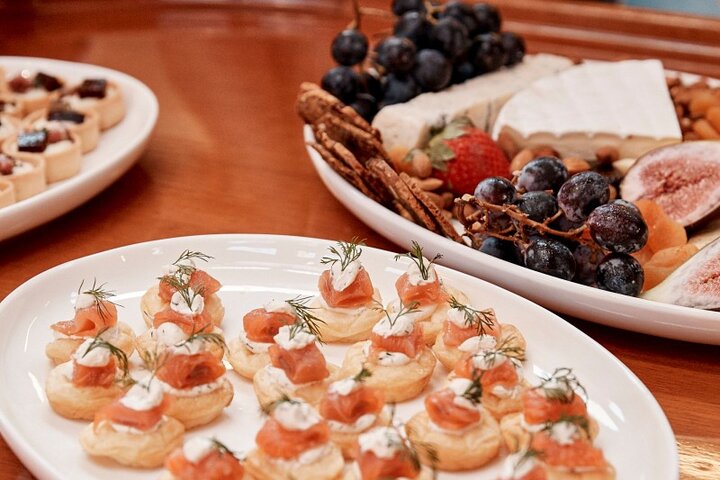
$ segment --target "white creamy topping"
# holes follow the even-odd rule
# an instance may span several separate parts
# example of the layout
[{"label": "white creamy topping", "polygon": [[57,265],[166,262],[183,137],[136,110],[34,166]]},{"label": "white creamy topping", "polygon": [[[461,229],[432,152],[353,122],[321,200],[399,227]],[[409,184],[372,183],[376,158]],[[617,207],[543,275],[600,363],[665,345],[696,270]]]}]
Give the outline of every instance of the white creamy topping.
[{"label": "white creamy topping", "polygon": [[515,480],[520,479],[529,473],[536,465],[536,456],[531,456],[527,457],[525,452],[521,451],[507,456],[503,465],[500,480]]},{"label": "white creamy topping", "polygon": [[[414,286],[424,285],[434,283],[437,279],[437,274],[435,269],[433,265],[430,265],[427,271],[427,279],[423,278],[422,274],[417,264],[414,261],[409,264],[407,271],[408,279],[410,284]],[[430,263],[428,259],[422,258],[426,265]]]},{"label": "white creamy topping", "polygon": [[447,315],[448,321],[454,324],[460,328],[468,328],[468,323],[467,325],[465,311],[459,308],[452,308],[448,310]]},{"label": "white creamy topping", "polygon": [[468,379],[459,377],[453,379],[449,382],[448,387],[455,395],[453,402],[456,405],[471,411],[477,411],[479,406],[463,396],[464,393],[472,386],[473,382]]},{"label": "white creamy topping", "polygon": [[169,347],[180,343],[186,340],[189,336],[177,325],[171,322],[166,322],[155,328],[155,336],[158,343],[166,347]]},{"label": "white creamy topping", "polygon": [[138,411],[146,411],[151,410],[162,403],[164,396],[163,388],[160,381],[150,381],[149,385],[137,383],[130,388],[124,396],[120,399],[120,403],[126,407]]},{"label": "white creamy topping", "polygon": [[336,393],[341,396],[346,396],[356,390],[360,386],[360,382],[357,381],[352,377],[339,380],[331,383],[328,389],[329,393]]},{"label": "white creamy topping", "polygon": [[480,335],[466,339],[463,343],[459,345],[458,349],[465,352],[475,353],[492,350],[497,347],[497,342],[496,338],[490,335]]},{"label": "white creamy topping", "polygon": [[353,260],[343,271],[341,268],[341,262],[336,262],[332,264],[330,271],[331,272],[332,284],[333,289],[338,292],[343,291],[351,285],[355,280],[361,269],[363,268],[359,260]]},{"label": "white creamy topping", "polygon": [[205,341],[199,338],[196,338],[189,342],[185,341],[179,342],[169,347],[170,351],[178,355],[194,355],[204,351],[205,349]]},{"label": "white creamy topping", "polygon": [[292,306],[283,300],[272,299],[262,307],[268,312],[273,313],[286,313],[294,317],[295,317],[295,312]]},{"label": "white creamy topping", "polygon": [[413,332],[414,328],[414,319],[412,314],[405,314],[397,318],[395,318],[397,310],[393,311],[393,307],[391,304],[388,308],[389,319],[387,314],[373,326],[372,332],[385,338],[393,336],[406,336]]},{"label": "white creamy topping", "polygon": [[265,353],[269,350],[269,347],[274,343],[262,342],[256,342],[248,339],[245,331],[240,331],[239,336],[240,342],[245,346],[248,351],[254,354]]},{"label": "white creamy topping", "polygon": [[558,444],[563,446],[572,444],[579,434],[578,427],[571,422],[561,421],[553,424],[550,430],[550,435]]},{"label": "white creamy topping", "polygon": [[376,422],[377,415],[370,413],[360,416],[355,422],[350,424],[332,420],[327,421],[329,428],[334,431],[348,433],[358,433],[366,430]]},{"label": "white creamy topping", "polygon": [[48,120],[44,117],[36,120],[32,125],[35,130],[50,129],[65,129],[68,125],[72,126],[77,125],[73,122],[68,121]]},{"label": "white creamy topping", "polygon": [[503,364],[508,361],[508,357],[501,353],[489,354],[483,352],[473,355],[472,363],[474,367],[481,370],[488,370],[499,366]]},{"label": "white creamy topping", "polygon": [[170,308],[176,312],[185,315],[195,315],[201,313],[204,308],[204,300],[202,296],[197,294],[190,288],[188,288],[188,295],[192,300],[190,305],[188,305],[180,291],[176,291],[173,295],[170,302]]},{"label": "white creamy topping", "polygon": [[18,160],[14,163],[12,175],[17,175],[30,172],[34,169],[33,165],[28,162],[25,162]]},{"label": "white creamy topping", "polygon": [[48,144],[44,152],[46,154],[52,154],[59,153],[68,149],[72,147],[73,143],[72,140],[67,139],[63,140],[57,142]]},{"label": "white creamy topping", "polygon": [[286,460],[281,458],[273,459],[272,462],[290,469],[297,465],[307,465],[315,462],[329,454],[332,447],[330,443],[326,443],[305,451],[300,454],[294,459]]},{"label": "white creamy topping", "polygon": [[281,347],[286,350],[297,350],[302,349],[315,342],[317,337],[303,329],[296,329],[292,337],[291,334],[292,326],[286,325],[279,328],[278,334],[273,337],[274,341]]},{"label": "white creamy topping", "polygon": [[378,427],[370,431],[359,436],[358,440],[361,452],[371,451],[376,457],[381,458],[389,459],[393,458],[402,447],[403,441],[399,433],[395,428],[387,427]]},{"label": "white creamy topping", "polygon": [[93,339],[86,339],[73,354],[73,358],[76,363],[88,367],[104,367],[110,362],[111,354],[109,348],[99,347],[94,348],[88,352],[87,350],[93,342]]},{"label": "white creamy topping", "polygon": [[209,383],[199,385],[189,388],[181,389],[177,389],[163,382],[158,381],[162,386],[163,390],[167,393],[177,397],[193,397],[213,392],[217,390],[225,383],[226,379],[222,376],[217,379]]},{"label": "white creamy topping", "polygon": [[96,297],[90,294],[86,293],[80,293],[77,297],[75,301],[75,311],[83,309],[88,308],[94,305],[96,301]]},{"label": "white creamy topping", "polygon": [[[185,259],[178,265],[169,264],[164,266],[162,270],[163,276],[167,276],[169,277],[176,276],[179,270],[179,266],[186,266],[192,267],[194,269],[196,268],[193,259]],[[181,273],[178,278],[182,284],[187,284],[190,279],[190,275],[187,273]]]},{"label": "white creamy topping", "polygon": [[379,353],[377,360],[378,365],[385,366],[400,366],[409,363],[411,359],[406,355],[400,352],[389,352],[385,351]]},{"label": "white creamy topping", "polygon": [[295,384],[290,380],[285,371],[279,368],[275,367],[271,365],[267,365],[264,367],[266,372],[273,382],[277,384],[283,389],[289,391],[293,391],[305,384]]},{"label": "white creamy topping", "polygon": [[521,419],[521,426],[527,431],[533,433],[540,431],[545,427],[545,423],[543,422],[536,424],[530,424],[526,422],[524,415],[523,415]]},{"label": "white creamy topping", "polygon": [[305,402],[292,400],[278,404],[272,413],[273,418],[281,424],[283,428],[293,431],[302,431],[306,430],[323,421],[314,408]]},{"label": "white creamy topping", "polygon": [[112,429],[120,433],[126,433],[138,435],[142,435],[151,433],[157,431],[165,422],[167,418],[166,416],[163,416],[159,422],[149,429],[144,431],[136,428],[125,425],[112,422],[108,422]]},{"label": "white creamy topping", "polygon": [[511,388],[507,388],[502,385],[496,385],[491,388],[490,393],[500,398],[511,398],[516,397],[520,394],[521,388],[519,384]]},{"label": "white creamy topping", "polygon": [[183,455],[190,463],[196,464],[215,449],[215,445],[212,439],[204,437],[193,437],[185,442],[182,448]]},{"label": "white creamy topping", "polygon": [[62,376],[64,376],[68,381],[72,381],[74,365],[72,360],[58,365],[56,368]]}]

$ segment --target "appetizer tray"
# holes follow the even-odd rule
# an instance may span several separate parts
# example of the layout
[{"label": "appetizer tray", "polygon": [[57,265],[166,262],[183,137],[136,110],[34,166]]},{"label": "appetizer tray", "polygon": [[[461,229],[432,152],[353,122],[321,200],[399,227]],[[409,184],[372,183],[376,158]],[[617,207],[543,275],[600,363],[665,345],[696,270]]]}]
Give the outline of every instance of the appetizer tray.
[{"label": "appetizer tray", "polygon": [[156,123],[158,114],[158,103],[156,97],[146,85],[129,75],[107,68],[86,64],[41,58],[0,56],[0,65],[9,73],[24,69],[43,71],[60,76],[70,81],[78,81],[84,78],[106,78],[121,87],[127,113],[122,121],[102,134],[97,148],[83,156],[80,173],[70,178],[51,184],[44,192],[0,209],[0,240],[14,236],[55,218],[80,205],[110,185],[131,167],[144,150]]},{"label": "appetizer tray", "polygon": [[[116,293],[110,300],[119,303],[119,320],[128,323],[138,334],[145,330],[140,308],[141,295],[156,282],[164,267],[186,249],[203,252],[215,258],[202,267],[224,285],[219,293],[226,310],[223,328],[227,340],[236,338],[241,331],[243,315],[273,298],[292,298],[298,295],[316,295],[319,274],[328,267],[319,262],[334,241],[308,238],[264,235],[214,235],[168,239],[132,245],[71,261],[38,275],[15,290],[0,305],[0,319],[4,333],[0,338],[0,383],[4,389],[0,399],[0,432],[29,469],[41,479],[158,479],[160,470],[131,470],[107,461],[96,461],[84,453],[77,438],[87,422],[66,420],[51,411],[43,386],[52,365],[43,352],[47,343],[53,339],[49,325],[72,316],[77,287],[83,280],[103,282]],[[559,367],[571,367],[588,392],[588,411],[598,422],[601,430],[596,442],[617,471],[617,479],[678,479],[677,447],[669,423],[653,396],[632,372],[596,342],[549,311],[499,287],[444,267],[437,268],[446,285],[463,290],[475,306],[494,308],[500,322],[514,323],[524,335],[528,344],[525,375],[531,382]],[[419,227],[395,217],[336,179],[319,159],[314,159],[320,175],[345,204],[361,206],[354,211],[382,232],[404,244],[416,237],[428,250],[445,252],[447,263],[459,265],[463,261],[493,273],[487,277],[500,282],[500,273],[507,268],[504,284],[517,287],[518,280],[526,281],[523,291],[542,290],[554,298],[578,296],[574,291],[560,289],[550,293],[560,282],[526,271],[522,277],[516,267],[485,256],[473,256],[476,252],[440,238],[435,239]],[[215,422],[188,432],[185,439],[200,435],[218,437],[232,450],[243,453],[254,447],[255,435],[263,421],[251,383],[233,372],[227,373],[235,389],[234,401]],[[408,259],[396,261],[390,252],[364,247],[362,262],[386,302],[394,298],[394,281],[406,270]],[[499,460],[479,470],[461,474],[440,473],[439,479],[497,479],[500,466]],[[422,397],[397,405],[397,419],[404,420],[422,408]],[[321,346],[329,362],[340,364],[347,346]],[[448,372],[438,363],[429,389],[439,388]],[[592,291],[599,297],[593,311],[599,312],[604,299],[599,291],[575,289],[586,296]],[[580,305],[579,299],[567,305]]]},{"label": "appetizer tray", "polygon": [[[413,240],[420,242],[431,256],[440,251],[444,256],[437,262],[501,286],[550,309],[586,320],[614,327],[668,338],[693,342],[720,345],[720,313],[711,311],[673,305],[618,294],[564,280],[519,266],[472,249],[417,225],[369,198],[355,188],[332,169],[315,150],[308,146],[307,150],[314,167],[328,190],[347,208],[365,223],[385,237],[405,248],[409,248]],[[315,141],[312,130],[307,124],[304,128],[304,140],[308,143]],[[692,81],[696,76],[683,74],[683,80]],[[455,228],[462,229],[457,223]]]}]

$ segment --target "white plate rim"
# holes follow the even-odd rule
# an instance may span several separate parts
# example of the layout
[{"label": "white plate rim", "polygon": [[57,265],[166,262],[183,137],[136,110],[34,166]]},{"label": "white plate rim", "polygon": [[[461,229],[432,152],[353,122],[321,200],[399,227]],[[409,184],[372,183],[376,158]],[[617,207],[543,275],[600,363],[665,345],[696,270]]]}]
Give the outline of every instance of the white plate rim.
[{"label": "white plate rim", "polygon": [[[629,368],[610,352],[586,334],[546,309],[510,291],[503,292],[518,301],[526,308],[542,311],[548,316],[547,320],[584,342],[586,347],[595,350],[594,355],[599,355],[622,371],[625,378],[638,390],[637,394],[652,411],[651,416],[658,421],[658,430],[651,433],[665,438],[663,443],[666,451],[656,453],[657,457],[669,463],[663,471],[668,473],[667,479],[679,479],[679,460],[677,446],[671,426],[661,407],[651,392],[644,384]],[[90,262],[104,256],[114,255],[128,250],[150,248],[174,243],[193,244],[204,241],[228,242],[239,239],[246,240],[275,240],[287,242],[310,242],[325,247],[335,241],[320,238],[284,235],[252,234],[208,234],[160,239],[132,244],[100,252],[63,263],[34,276],[15,289],[0,304],[0,319],[4,310],[27,292],[32,292],[36,284],[40,284],[45,278],[64,270],[68,270],[85,262]],[[30,471],[39,478],[46,479],[61,480],[65,479],[47,458],[40,458],[33,450],[30,441],[19,433],[3,408],[0,408],[0,433],[13,451]],[[480,284],[485,288],[503,290],[502,288],[464,273],[439,266],[439,271],[443,273],[451,272],[452,275]],[[386,254],[393,252],[371,247],[365,248]]]},{"label": "white plate rim", "polygon": [[[428,230],[406,219],[365,196],[333,170],[309,144],[315,140],[309,125],[304,125],[303,135],[307,152],[316,171],[325,185],[335,198],[365,223],[382,235],[405,248],[409,248],[411,239],[421,240],[430,253],[445,252],[439,263],[478,277],[521,295],[548,308],[583,319],[608,326],[673,339],[700,343],[720,345],[720,313],[652,301],[618,294],[546,275],[474,250]],[[548,300],[544,296],[547,291],[556,292],[554,297]],[[503,279],[503,269],[511,272],[507,279]],[[473,263],[480,265],[473,269]]]},{"label": "white plate rim", "polygon": [[[147,113],[137,135],[129,140],[122,148],[110,154],[110,159],[99,168],[83,169],[76,175],[66,180],[53,184],[51,188],[34,196],[0,209],[0,224],[4,227],[0,235],[1,240],[17,235],[60,216],[75,208],[109,186],[130,168],[139,157],[147,144],[157,122],[159,111],[157,98],[147,85],[127,74],[110,68],[84,63],[38,57],[0,56],[0,66],[10,66],[11,68],[50,69],[57,67],[64,69],[80,69],[81,75],[97,75],[120,81],[126,86],[130,87]],[[68,196],[74,196],[70,202],[62,202]],[[119,128],[120,124],[112,128]]]}]

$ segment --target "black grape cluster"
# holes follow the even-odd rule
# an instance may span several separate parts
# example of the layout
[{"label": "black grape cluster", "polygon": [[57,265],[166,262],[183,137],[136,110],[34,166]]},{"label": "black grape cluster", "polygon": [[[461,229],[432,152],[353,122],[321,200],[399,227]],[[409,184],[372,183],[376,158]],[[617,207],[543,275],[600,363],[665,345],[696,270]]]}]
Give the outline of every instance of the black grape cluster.
[{"label": "black grape cluster", "polygon": [[435,6],[420,0],[393,0],[391,7],[396,19],[392,34],[377,44],[370,55],[368,68],[353,68],[364,64],[369,52],[369,43],[366,35],[356,28],[349,28],[339,33],[332,42],[331,53],[338,65],[327,72],[322,79],[322,87],[353,108],[370,122],[379,109],[387,105],[405,102],[424,92],[434,92],[485,73],[521,62],[525,53],[525,44],[521,37],[511,32],[500,32],[501,18],[498,9],[486,3],[469,4],[458,1],[451,1],[441,6]]},{"label": "black grape cluster", "polygon": [[[621,200],[611,200],[608,179],[594,171],[587,171],[568,177],[568,172],[562,161],[555,157],[543,156],[529,162],[522,170],[514,183],[502,177],[491,177],[479,183],[474,193],[475,198],[486,204],[511,207],[514,212],[523,214],[513,216],[497,211],[488,211],[489,219],[484,227],[486,233],[502,233],[502,239],[489,235],[484,238],[480,247],[481,251],[543,273],[623,294],[637,296],[641,290],[644,278],[642,266],[631,254],[641,249],[647,241],[648,228],[639,210],[631,203]],[[578,235],[562,235],[574,231]],[[514,242],[516,238],[526,242]]]}]

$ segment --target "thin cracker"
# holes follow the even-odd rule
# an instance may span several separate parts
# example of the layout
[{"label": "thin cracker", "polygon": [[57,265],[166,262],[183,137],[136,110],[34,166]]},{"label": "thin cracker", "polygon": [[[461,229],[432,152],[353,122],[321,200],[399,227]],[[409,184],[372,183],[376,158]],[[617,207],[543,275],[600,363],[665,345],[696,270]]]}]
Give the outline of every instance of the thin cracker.
[{"label": "thin cracker", "polygon": [[431,215],[439,227],[441,232],[447,237],[459,243],[463,243],[462,238],[457,232],[451,223],[444,214],[442,210],[435,204],[415,180],[403,171],[399,176],[402,181],[407,185],[412,193]]}]

